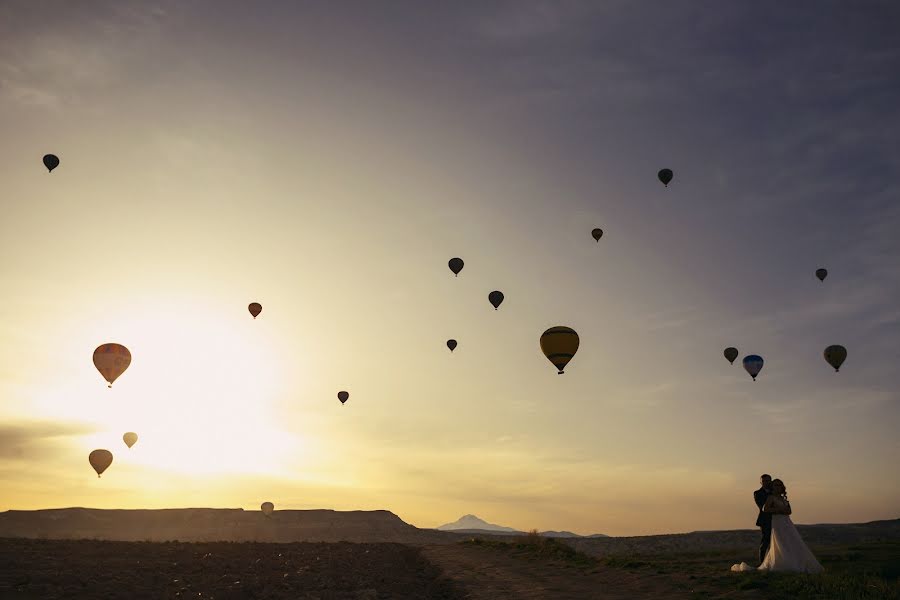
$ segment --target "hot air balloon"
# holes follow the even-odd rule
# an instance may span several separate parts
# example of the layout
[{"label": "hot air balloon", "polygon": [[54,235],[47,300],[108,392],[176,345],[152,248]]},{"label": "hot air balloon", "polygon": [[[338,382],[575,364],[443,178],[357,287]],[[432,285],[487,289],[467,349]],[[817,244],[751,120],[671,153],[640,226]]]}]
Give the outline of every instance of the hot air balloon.
[{"label": "hot air balloon", "polygon": [[454,339],[449,339],[446,343],[447,347],[449,348],[451,352],[453,352],[457,346],[457,341]]},{"label": "hot air balloon", "polygon": [[489,300],[496,310],[499,306],[504,300],[504,296],[502,292],[498,291],[492,291],[489,295]]},{"label": "hot air balloon", "polygon": [[130,448],[136,443],[138,439],[138,435],[133,432],[127,432],[123,435],[123,439],[126,445]]},{"label": "hot air balloon", "polygon": [[460,258],[456,257],[451,259],[448,263],[450,270],[457,276],[464,266],[464,261]]},{"label": "hot air balloon", "polygon": [[542,351],[548,359],[558,370],[558,374],[563,374],[566,366],[578,350],[580,342],[578,334],[571,328],[564,326],[556,326],[548,329],[540,336],[540,346]]},{"label": "hot air balloon", "polygon": [[271,502],[265,502],[261,504],[261,510],[266,517],[271,517],[274,511],[274,504]]},{"label": "hot air balloon", "polygon": [[729,347],[724,350],[724,355],[727,360],[732,364],[739,354],[737,349],[733,347]]},{"label": "hot air balloon", "polygon": [[827,270],[823,268],[820,268],[816,270],[815,274],[817,278],[821,281],[824,281],[828,274]]},{"label": "hot air balloon", "polygon": [[757,355],[749,355],[744,357],[743,361],[743,365],[746,371],[750,374],[754,381],[761,370],[764,363],[763,358]]},{"label": "hot air balloon", "polygon": [[254,302],[248,305],[248,309],[250,313],[254,319],[262,312],[262,306],[258,303]]},{"label": "hot air balloon", "polygon": [[349,393],[345,391],[340,391],[337,396],[342,404],[344,404],[349,398]]},{"label": "hot air balloon", "polygon": [[89,461],[91,465],[97,473],[99,478],[102,473],[110,466],[113,460],[113,456],[110,451],[103,449],[95,449],[89,455]]},{"label": "hot air balloon", "polygon": [[110,388],[115,380],[127,369],[131,361],[131,354],[127,348],[117,343],[109,343],[98,346],[93,353],[93,362],[96,368],[108,383]]},{"label": "hot air balloon", "polygon": [[592,230],[592,236],[598,243],[603,234],[603,230],[599,228],[596,228]]},{"label": "hot air balloon", "polygon": [[847,352],[846,348],[840,345],[830,345],[824,351],[824,359],[838,372],[840,367],[847,357]]},{"label": "hot air balloon", "polygon": [[44,155],[42,160],[44,165],[48,170],[48,172],[52,172],[60,163],[59,159],[55,154],[51,154]]},{"label": "hot air balloon", "polygon": [[673,170],[666,168],[658,171],[658,177],[661,182],[667,187],[668,183],[672,182],[673,176]]}]

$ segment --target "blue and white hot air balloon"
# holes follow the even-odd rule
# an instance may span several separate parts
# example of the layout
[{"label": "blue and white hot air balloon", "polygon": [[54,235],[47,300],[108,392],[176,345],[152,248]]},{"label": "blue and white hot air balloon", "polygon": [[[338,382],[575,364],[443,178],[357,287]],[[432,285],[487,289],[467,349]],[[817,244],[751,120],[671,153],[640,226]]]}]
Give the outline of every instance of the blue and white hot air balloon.
[{"label": "blue and white hot air balloon", "polygon": [[746,371],[750,374],[754,381],[764,365],[764,361],[762,357],[757,355],[749,355],[744,357],[743,361],[743,365]]}]

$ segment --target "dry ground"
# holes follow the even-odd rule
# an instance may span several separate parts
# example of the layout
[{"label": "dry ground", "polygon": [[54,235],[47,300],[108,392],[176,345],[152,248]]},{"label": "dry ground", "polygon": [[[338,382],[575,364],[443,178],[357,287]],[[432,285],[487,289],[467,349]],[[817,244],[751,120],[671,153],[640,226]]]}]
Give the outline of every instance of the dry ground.
[{"label": "dry ground", "polygon": [[366,544],[346,543],[171,543],[12,539],[0,539],[0,598],[32,599],[81,598],[88,600],[186,598],[228,600],[249,599],[294,600],[307,599],[338,600],[429,598],[452,600],[463,597],[421,554],[420,549],[395,543]]}]

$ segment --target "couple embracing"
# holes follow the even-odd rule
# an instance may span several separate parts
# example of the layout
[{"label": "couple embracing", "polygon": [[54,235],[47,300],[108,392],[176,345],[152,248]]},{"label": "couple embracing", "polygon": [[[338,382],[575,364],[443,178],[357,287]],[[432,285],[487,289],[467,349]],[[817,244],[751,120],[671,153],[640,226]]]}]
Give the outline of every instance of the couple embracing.
[{"label": "couple embracing", "polygon": [[732,566],[731,571],[749,571],[754,570],[777,571],[791,571],[809,573],[821,573],[823,568],[803,541],[790,518],[792,512],[784,483],[779,479],[772,479],[770,475],[764,474],[760,477],[761,488],[754,492],[754,500],[759,509],[756,525],[761,528],[762,537],[759,552],[760,567],[755,568],[744,562]]}]

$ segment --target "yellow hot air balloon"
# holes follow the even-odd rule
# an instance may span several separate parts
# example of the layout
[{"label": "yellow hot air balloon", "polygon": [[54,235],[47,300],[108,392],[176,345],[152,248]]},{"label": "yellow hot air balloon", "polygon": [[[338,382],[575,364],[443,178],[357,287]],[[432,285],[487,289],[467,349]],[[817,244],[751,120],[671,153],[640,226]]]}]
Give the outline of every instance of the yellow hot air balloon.
[{"label": "yellow hot air balloon", "polygon": [[99,478],[102,473],[110,466],[113,460],[113,456],[110,451],[103,449],[95,449],[89,455],[89,461],[91,465],[97,473]]},{"label": "yellow hot air balloon", "polygon": [[274,504],[271,502],[265,502],[261,504],[261,510],[266,517],[270,517],[274,511]]},{"label": "yellow hot air balloon", "polygon": [[108,383],[110,388],[115,380],[127,369],[131,362],[131,352],[125,347],[116,343],[107,343],[96,348],[93,355],[93,362],[96,368]]},{"label": "yellow hot air balloon", "polygon": [[563,374],[566,366],[578,350],[580,342],[578,334],[571,328],[564,326],[556,326],[548,329],[540,336],[540,345],[541,349],[550,362],[554,364],[558,370],[558,374]]},{"label": "yellow hot air balloon", "polygon": [[126,432],[123,436],[123,440],[128,447],[130,448],[136,443],[138,439],[138,435],[133,432]]}]

